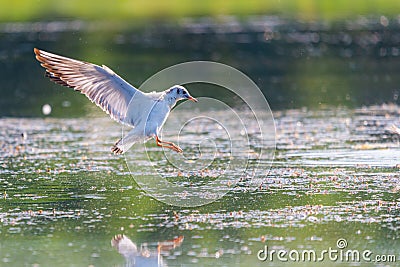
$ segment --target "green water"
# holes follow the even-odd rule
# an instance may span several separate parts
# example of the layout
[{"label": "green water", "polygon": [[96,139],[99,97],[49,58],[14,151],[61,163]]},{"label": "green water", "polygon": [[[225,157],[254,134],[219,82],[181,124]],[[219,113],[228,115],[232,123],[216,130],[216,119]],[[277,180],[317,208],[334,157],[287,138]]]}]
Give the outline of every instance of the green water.
[{"label": "green water", "polygon": [[[169,266],[272,266],[290,265],[276,259],[263,262],[257,258],[257,253],[267,245],[269,249],[292,251],[337,249],[337,239],[347,239],[347,249],[362,251],[369,250],[375,255],[393,255],[400,261],[399,226],[399,136],[389,129],[393,125],[399,125],[398,89],[400,82],[397,74],[399,41],[397,20],[393,18],[387,28],[381,25],[378,18],[367,18],[335,24],[307,24],[268,17],[258,17],[242,22],[228,20],[220,25],[210,19],[184,21],[177,25],[152,24],[142,29],[101,27],[97,24],[80,22],[60,22],[56,24],[3,24],[0,36],[1,93],[0,112],[0,266],[124,266],[136,261],[138,266],[152,266],[151,257]],[[272,107],[276,128],[276,150],[271,169],[269,159],[261,159],[255,182],[241,181],[224,197],[208,205],[192,208],[170,206],[148,196],[135,182],[135,176],[146,176],[150,170],[147,155],[141,146],[135,146],[126,157],[111,155],[110,148],[121,136],[121,127],[96,108],[82,95],[50,83],[33,57],[33,46],[108,66],[134,84],[139,85],[157,71],[176,63],[193,60],[212,60],[232,65],[250,76],[260,87]],[[234,105],[236,100],[225,91],[216,91],[212,86],[192,84],[187,87],[194,96],[212,96]],[[123,234],[135,243],[138,251],[125,259],[110,243],[117,234]],[[172,248],[157,249],[159,244],[183,235],[183,241]],[[396,266],[393,262],[386,263],[361,261],[350,263],[354,266]],[[313,265],[337,265],[348,266],[349,262],[325,259],[321,262],[312,262]],[[168,177],[176,183],[189,183],[201,176],[189,176]],[[162,157],[162,151],[150,142],[148,146],[154,158]],[[52,112],[48,117],[42,114],[43,104],[51,104]],[[196,135],[193,141],[207,139],[209,132]],[[218,171],[210,170],[204,180],[218,175]],[[195,153],[190,146],[183,146],[186,154]],[[157,166],[162,170],[168,170],[162,159]],[[308,261],[295,263],[300,266],[311,266]],[[223,160],[216,157],[214,164],[223,164]],[[166,140],[173,140],[174,136],[165,135]]]},{"label": "green water", "polygon": [[[277,135],[277,149],[275,161],[267,177],[261,167],[258,177],[264,177],[256,189],[240,184],[223,198],[211,204],[195,208],[182,208],[166,205],[146,195],[137,185],[128,170],[124,158],[111,155],[108,150],[120,134],[120,128],[106,118],[78,119],[1,119],[2,138],[1,143],[2,151],[0,184],[3,196],[1,200],[0,215],[1,254],[2,265],[79,266],[93,265],[98,266],[123,265],[125,260],[112,247],[110,241],[115,234],[124,234],[139,246],[144,243],[155,252],[158,242],[184,236],[182,244],[173,250],[161,252],[169,267],[194,264],[222,266],[260,264],[255,254],[267,244],[273,249],[310,249],[321,250],[336,246],[337,239],[346,238],[349,249],[370,250],[375,254],[398,254],[399,223],[398,178],[399,137],[386,131],[384,126],[396,121],[399,108],[393,106],[379,107],[356,111],[335,109],[318,112],[296,110],[276,113]],[[127,158],[137,165],[134,174],[146,173],[145,161],[146,155],[138,146]],[[280,266],[281,262],[274,261],[267,264]],[[332,261],[324,260],[324,264],[333,265]],[[25,133],[27,139],[21,138],[21,132]]]}]

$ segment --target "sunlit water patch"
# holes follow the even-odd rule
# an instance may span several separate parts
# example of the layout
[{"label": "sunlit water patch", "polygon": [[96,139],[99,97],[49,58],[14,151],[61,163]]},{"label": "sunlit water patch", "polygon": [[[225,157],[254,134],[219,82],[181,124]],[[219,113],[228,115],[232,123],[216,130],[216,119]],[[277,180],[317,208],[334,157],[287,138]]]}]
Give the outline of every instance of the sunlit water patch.
[{"label": "sunlit water patch", "polygon": [[[276,112],[277,140],[275,159],[270,170],[268,162],[261,161],[253,184],[244,178],[223,198],[209,205],[195,208],[182,208],[166,205],[146,195],[134,181],[135,176],[150,175],[155,164],[161,174],[166,171],[165,179],[188,187],[206,185],[208,180],[219,176],[216,171],[186,173],[175,169],[162,157],[162,150],[153,144],[147,145],[148,153],[160,158],[160,162],[149,162],[144,147],[137,145],[126,157],[131,162],[136,162],[135,168],[128,171],[124,157],[110,154],[110,147],[121,136],[121,128],[107,118],[73,119],[26,119],[4,118],[0,119],[0,265],[93,265],[97,266],[124,265],[128,259],[120,255],[113,240],[115,235],[124,234],[136,246],[130,246],[137,260],[159,257],[169,266],[187,264],[225,266],[252,264],[258,266],[257,252],[266,245],[276,249],[325,249],[336,246],[337,239],[346,238],[349,248],[362,250],[367,249],[382,254],[398,253],[400,200],[399,195],[399,137],[390,126],[399,124],[398,116],[400,109],[396,106],[373,106],[359,109],[291,110]],[[188,141],[209,136],[205,130],[201,136],[191,136]],[[190,151],[190,143],[182,142],[182,147],[187,146],[192,157],[197,151]],[[224,162],[215,157],[216,166]],[[268,262],[269,265],[279,266],[279,262]],[[168,140],[174,140],[175,136],[164,136]]]}]

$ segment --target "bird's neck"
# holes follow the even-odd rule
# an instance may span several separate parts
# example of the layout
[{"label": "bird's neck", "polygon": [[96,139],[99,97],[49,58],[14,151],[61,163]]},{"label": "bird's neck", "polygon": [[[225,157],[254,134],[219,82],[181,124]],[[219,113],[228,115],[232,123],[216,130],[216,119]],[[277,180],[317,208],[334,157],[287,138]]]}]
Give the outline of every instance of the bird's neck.
[{"label": "bird's neck", "polygon": [[171,110],[174,107],[177,102],[177,100],[175,96],[170,95],[166,94],[164,97],[164,99],[167,103]]}]

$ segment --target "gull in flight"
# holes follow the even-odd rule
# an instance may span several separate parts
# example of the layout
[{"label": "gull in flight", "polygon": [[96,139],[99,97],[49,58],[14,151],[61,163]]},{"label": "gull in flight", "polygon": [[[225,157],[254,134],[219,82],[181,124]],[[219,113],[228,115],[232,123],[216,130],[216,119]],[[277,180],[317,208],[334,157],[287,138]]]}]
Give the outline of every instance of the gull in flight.
[{"label": "gull in flight", "polygon": [[179,100],[188,99],[194,102],[197,102],[183,86],[175,85],[165,91],[159,92],[144,93],[127,82],[105,65],[99,66],[94,64],[65,57],[34,48],[36,58],[46,70],[46,77],[55,82],[61,85],[69,87],[84,94],[94,103],[118,122],[129,126],[133,128],[128,134],[115,143],[111,150],[115,154],[120,154],[124,153],[136,142],[145,142],[152,138],[154,138],[158,146],[168,148],[180,153],[183,152],[181,148],[172,142],[162,141],[159,137],[159,133],[171,110]]}]

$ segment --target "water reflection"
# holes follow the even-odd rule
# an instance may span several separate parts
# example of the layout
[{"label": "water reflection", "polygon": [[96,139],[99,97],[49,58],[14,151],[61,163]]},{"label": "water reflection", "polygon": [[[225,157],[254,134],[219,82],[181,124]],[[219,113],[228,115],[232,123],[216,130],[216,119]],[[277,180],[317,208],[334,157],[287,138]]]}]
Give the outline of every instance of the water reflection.
[{"label": "water reflection", "polygon": [[119,234],[114,237],[111,241],[112,246],[125,258],[126,262],[126,266],[132,267],[137,266],[146,267],[163,266],[167,266],[166,262],[163,257],[162,254],[170,251],[181,245],[184,239],[184,236],[179,236],[173,239],[158,242],[155,244],[142,243],[139,247],[130,239],[127,236]]}]

